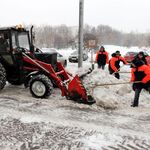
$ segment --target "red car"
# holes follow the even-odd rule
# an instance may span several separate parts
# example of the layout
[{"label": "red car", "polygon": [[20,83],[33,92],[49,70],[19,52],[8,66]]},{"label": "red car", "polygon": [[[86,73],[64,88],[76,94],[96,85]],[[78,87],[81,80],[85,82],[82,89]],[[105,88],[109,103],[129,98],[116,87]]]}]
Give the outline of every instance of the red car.
[{"label": "red car", "polygon": [[[130,63],[131,63],[131,62],[138,53],[139,52],[127,52],[124,57],[127,62]],[[150,57],[145,51],[144,53],[148,62],[150,63]]]}]

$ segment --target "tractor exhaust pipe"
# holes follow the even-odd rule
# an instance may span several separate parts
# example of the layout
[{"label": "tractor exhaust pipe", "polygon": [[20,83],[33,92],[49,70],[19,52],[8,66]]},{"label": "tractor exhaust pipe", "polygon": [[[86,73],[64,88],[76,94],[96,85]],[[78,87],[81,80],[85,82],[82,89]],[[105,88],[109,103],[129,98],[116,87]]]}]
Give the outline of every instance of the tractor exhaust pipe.
[{"label": "tractor exhaust pipe", "polygon": [[32,24],[30,31],[30,38],[31,36],[30,40],[31,38],[30,43],[31,41],[30,48],[30,52],[33,53],[34,53],[34,46],[33,41],[34,43],[34,38],[35,38],[33,34],[33,26]]},{"label": "tractor exhaust pipe", "polygon": [[33,26],[32,24],[30,31],[31,41],[31,45],[33,45]]}]

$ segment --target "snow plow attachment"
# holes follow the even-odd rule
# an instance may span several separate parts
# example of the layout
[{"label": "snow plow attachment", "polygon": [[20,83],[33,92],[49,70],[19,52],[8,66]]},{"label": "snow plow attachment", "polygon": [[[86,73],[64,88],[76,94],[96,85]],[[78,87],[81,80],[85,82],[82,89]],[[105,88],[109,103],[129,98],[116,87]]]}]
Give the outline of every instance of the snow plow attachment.
[{"label": "snow plow attachment", "polygon": [[[73,76],[65,70],[65,69],[60,62],[57,62],[57,71],[55,71],[51,65],[38,60],[34,60],[24,53],[23,52],[25,62],[27,62],[35,66],[36,66],[36,73],[41,70],[44,72],[44,76],[46,76],[47,80],[47,81],[41,81],[40,82],[38,78],[38,82],[37,82],[37,78],[35,81],[35,79],[37,76],[37,74],[31,74],[31,76],[29,79],[27,77],[27,81],[28,81],[26,85],[30,84],[30,90],[32,94],[36,97],[42,98],[44,97],[45,99],[45,95],[47,95],[51,94],[46,92],[51,90],[48,89],[50,89],[49,85],[45,85],[49,82],[46,82],[49,81],[53,81],[54,86],[58,87],[61,91],[61,95],[66,97],[68,99],[76,101],[80,103],[88,104],[92,104],[96,102],[95,101],[93,97],[87,94],[87,92],[80,79],[81,77],[82,79],[85,75],[90,73],[91,71],[91,70],[84,74],[80,77],[77,74],[73,79]],[[38,87],[37,84],[38,83],[39,83],[43,86],[38,86],[44,88],[41,90],[45,91],[39,96],[40,91],[38,91]],[[30,82],[30,78],[34,80]],[[28,69],[30,69],[29,66]],[[35,89],[34,91],[32,90]],[[47,89],[49,90],[44,90]],[[33,88],[34,87],[36,88]]]},{"label": "snow plow attachment", "polygon": [[70,99],[72,99],[80,103],[89,104],[89,105],[95,103],[95,102],[94,98],[90,95],[88,95],[86,90],[81,81],[78,75],[76,75],[73,79],[73,81],[72,79],[68,85],[68,90]]}]

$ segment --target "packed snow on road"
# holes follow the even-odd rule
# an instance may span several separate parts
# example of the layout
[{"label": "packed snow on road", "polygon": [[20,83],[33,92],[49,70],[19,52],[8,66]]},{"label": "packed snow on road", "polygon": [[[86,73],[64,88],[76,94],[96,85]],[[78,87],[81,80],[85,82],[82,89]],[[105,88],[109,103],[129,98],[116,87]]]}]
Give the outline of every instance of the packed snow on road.
[{"label": "packed snow on road", "polygon": [[[128,65],[121,67],[121,79],[119,80],[111,75],[109,75],[107,66],[105,70],[97,69],[96,63],[93,72],[84,77],[82,81],[88,93],[92,95],[96,101],[96,103],[92,105],[79,104],[79,103],[69,100],[64,97],[61,97],[61,93],[59,89],[55,88],[51,96],[47,99],[39,99],[33,98],[29,92],[29,89],[25,89],[24,86],[14,86],[8,83],[6,87],[1,91],[0,98],[0,149],[5,150],[29,150],[33,149],[46,150],[117,150],[150,150],[150,123],[149,125],[150,117],[150,94],[143,90],[140,97],[140,105],[136,108],[130,107],[134,94],[132,90],[132,84],[128,83],[130,80],[130,66]],[[89,52],[89,59],[83,62],[83,68],[78,69],[78,63],[68,63],[66,69],[73,74],[78,74],[80,75],[87,71],[91,66],[90,59],[91,57]],[[122,54],[133,49],[128,49],[128,48],[112,46],[106,46],[106,50],[110,53],[120,50]],[[67,49],[58,51],[67,58],[71,54],[72,50]],[[136,52],[141,50],[137,48],[133,48]],[[112,85],[116,83],[118,85]]]}]

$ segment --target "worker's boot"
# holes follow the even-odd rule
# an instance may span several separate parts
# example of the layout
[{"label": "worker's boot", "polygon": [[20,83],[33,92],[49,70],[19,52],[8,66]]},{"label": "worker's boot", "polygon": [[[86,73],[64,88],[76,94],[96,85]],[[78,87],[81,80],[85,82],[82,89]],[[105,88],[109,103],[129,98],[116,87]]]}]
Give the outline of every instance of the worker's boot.
[{"label": "worker's boot", "polygon": [[138,107],[138,104],[133,103],[132,105],[131,103],[131,107]]},{"label": "worker's boot", "polygon": [[138,107],[139,100],[138,99],[134,99],[134,100],[131,105],[131,107]]}]

